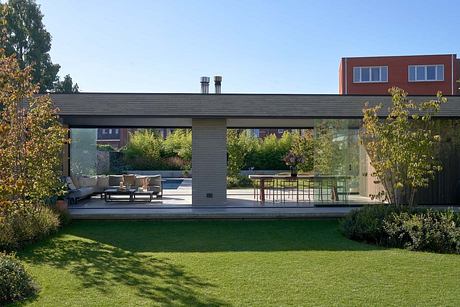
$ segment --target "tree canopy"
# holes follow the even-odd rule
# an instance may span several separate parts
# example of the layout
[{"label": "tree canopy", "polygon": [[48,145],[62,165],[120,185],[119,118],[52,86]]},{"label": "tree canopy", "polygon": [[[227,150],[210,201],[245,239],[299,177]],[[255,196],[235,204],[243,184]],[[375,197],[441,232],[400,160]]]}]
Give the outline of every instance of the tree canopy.
[{"label": "tree canopy", "polygon": [[[51,34],[47,31],[43,22],[43,15],[40,10],[40,6],[33,0],[11,0],[1,5],[1,18],[5,21],[2,27],[3,38],[1,42],[1,48],[5,49],[6,56],[15,55],[21,69],[31,66],[31,70],[32,84],[39,84],[39,92],[43,93],[52,91],[63,92],[68,89],[68,83],[72,81],[69,75],[65,77],[63,81],[59,80],[58,73],[61,66],[52,62],[49,52],[51,48]],[[78,85],[70,85],[71,92],[78,92]]]},{"label": "tree canopy", "polygon": [[0,202],[16,204],[30,203],[34,205],[41,204],[50,196],[59,193],[59,189],[62,185],[59,180],[61,161],[61,151],[63,146],[67,141],[67,129],[63,128],[58,119],[57,110],[53,105],[48,95],[36,96],[38,87],[31,82],[31,67],[21,69],[16,58],[12,56],[5,56],[4,51],[0,47],[0,161]]},{"label": "tree canopy", "polygon": [[375,171],[372,175],[377,178],[376,183],[383,184],[384,190],[373,196],[397,205],[404,204],[413,205],[415,193],[421,188],[427,187],[429,182],[441,168],[437,153],[437,147],[440,141],[440,136],[436,131],[432,116],[440,110],[441,104],[448,101],[439,92],[436,99],[418,103],[407,98],[407,93],[398,88],[391,88],[389,91],[392,96],[392,104],[388,110],[388,115],[382,120],[379,115],[382,105],[371,107],[367,105],[364,110],[363,127],[361,133],[361,139],[365,147]]},{"label": "tree canopy", "polygon": [[79,87],[77,83],[74,84],[72,79],[70,75],[68,74],[67,74],[62,81],[58,79],[54,87],[54,91],[57,93],[78,93],[79,91]]}]

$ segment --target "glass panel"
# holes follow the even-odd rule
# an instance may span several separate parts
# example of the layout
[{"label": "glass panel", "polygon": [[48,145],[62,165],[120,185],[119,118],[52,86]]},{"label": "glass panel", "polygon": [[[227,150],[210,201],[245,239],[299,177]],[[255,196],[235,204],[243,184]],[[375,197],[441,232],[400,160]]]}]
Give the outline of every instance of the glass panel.
[{"label": "glass panel", "polygon": [[371,81],[380,81],[380,68],[378,67],[375,67],[371,68]]},{"label": "glass panel", "polygon": [[70,148],[70,171],[72,176],[92,175],[96,175],[97,171],[97,147],[96,145],[97,129],[76,129],[72,128],[70,132],[71,139]]},{"label": "glass panel", "polygon": [[386,67],[381,67],[380,71],[381,75],[381,77],[380,81],[385,82],[389,81],[388,80],[388,68]]},{"label": "glass panel", "polygon": [[360,82],[360,68],[358,67],[354,67],[353,70],[353,82]]},{"label": "glass panel", "polygon": [[436,66],[427,66],[427,80],[436,80]]},{"label": "glass panel", "polygon": [[418,81],[422,81],[426,80],[425,71],[425,66],[417,66],[416,69],[416,80]]},{"label": "glass panel", "polygon": [[[341,195],[359,191],[359,171],[360,167],[359,162],[360,157],[359,150],[359,142],[358,131],[360,125],[359,120],[343,120],[321,119],[314,122],[314,135],[315,139],[314,154],[314,174],[320,178],[323,177],[342,178],[342,181],[338,180],[337,192]],[[315,198],[322,193],[314,192]]]},{"label": "glass panel", "polygon": [[362,82],[366,82],[370,81],[370,72],[369,68],[361,68],[361,80]]},{"label": "glass panel", "polygon": [[444,79],[444,66],[442,65],[437,65],[436,67],[437,73],[436,80],[443,81]]},{"label": "glass panel", "polygon": [[409,66],[409,81],[414,81],[416,80],[415,75],[415,66]]}]

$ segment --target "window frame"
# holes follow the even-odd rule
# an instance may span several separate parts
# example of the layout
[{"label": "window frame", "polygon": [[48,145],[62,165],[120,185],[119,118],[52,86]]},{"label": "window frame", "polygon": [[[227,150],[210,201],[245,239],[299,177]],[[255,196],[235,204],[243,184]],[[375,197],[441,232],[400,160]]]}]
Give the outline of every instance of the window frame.
[{"label": "window frame", "polygon": [[[388,83],[389,75],[389,69],[387,65],[379,65],[377,66],[357,66],[353,67],[352,71],[353,75],[352,77],[353,83]],[[379,81],[372,81],[372,69],[378,68],[379,70]],[[369,69],[369,81],[362,81],[362,69]],[[382,82],[382,68],[386,68],[386,80]],[[355,81],[355,69],[359,69],[359,81]]]},{"label": "window frame", "polygon": [[[408,65],[408,71],[407,69],[408,75],[408,82],[414,83],[417,82],[441,82],[445,81],[445,65],[443,64],[416,64],[412,65]],[[428,75],[428,67],[430,66],[434,66],[435,68],[435,79],[433,80],[429,80],[427,79]],[[419,67],[424,67],[424,73],[425,79],[423,80],[418,80],[417,77],[417,68],[421,68]],[[411,68],[415,68],[414,80],[411,80],[410,75]],[[438,79],[438,67],[441,66],[442,68],[442,74],[441,79]]]}]

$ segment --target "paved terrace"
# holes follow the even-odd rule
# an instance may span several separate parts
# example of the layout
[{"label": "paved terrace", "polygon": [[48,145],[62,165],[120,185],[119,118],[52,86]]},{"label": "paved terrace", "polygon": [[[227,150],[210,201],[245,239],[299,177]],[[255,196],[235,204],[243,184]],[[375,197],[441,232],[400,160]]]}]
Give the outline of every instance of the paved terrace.
[{"label": "paved terrace", "polygon": [[192,205],[191,179],[185,179],[179,187],[171,189],[165,189],[163,198],[155,199],[151,202],[126,202],[126,197],[120,196],[121,201],[106,202],[98,196],[80,202],[76,205],[71,206],[70,213],[74,219],[193,219],[200,218],[204,219],[211,218],[244,219],[279,218],[335,218],[343,216],[355,208],[365,204],[376,203],[370,199],[357,195],[350,195],[348,201],[335,201],[297,202],[292,198],[287,198],[286,202],[278,202],[268,201],[263,204],[255,200],[253,189],[235,189],[227,190],[227,200],[224,206],[220,205]]}]

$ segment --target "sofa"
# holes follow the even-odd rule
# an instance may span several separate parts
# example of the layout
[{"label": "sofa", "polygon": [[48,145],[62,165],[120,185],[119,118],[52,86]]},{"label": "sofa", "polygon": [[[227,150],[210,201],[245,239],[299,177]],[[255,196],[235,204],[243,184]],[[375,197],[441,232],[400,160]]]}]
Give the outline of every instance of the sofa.
[{"label": "sofa", "polygon": [[129,175],[108,175],[63,177],[63,180],[67,186],[68,190],[67,198],[70,204],[75,203],[82,199],[88,198],[94,195],[100,194],[102,197],[105,190],[111,188],[119,188],[121,184],[124,186],[128,185],[133,188],[143,187],[146,179],[147,181],[147,188],[149,191],[153,191],[157,198],[161,198],[163,194],[162,179],[161,175],[139,175],[131,174]]}]

